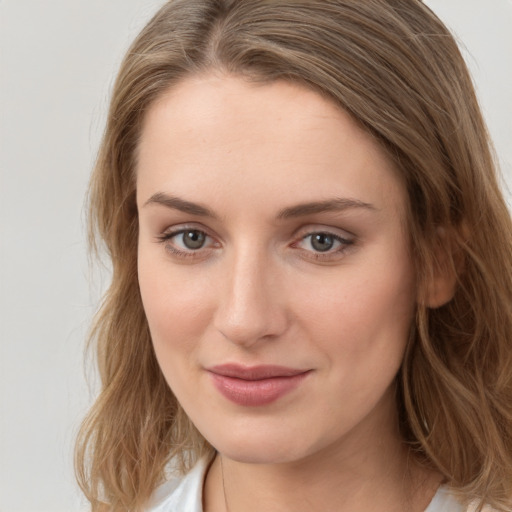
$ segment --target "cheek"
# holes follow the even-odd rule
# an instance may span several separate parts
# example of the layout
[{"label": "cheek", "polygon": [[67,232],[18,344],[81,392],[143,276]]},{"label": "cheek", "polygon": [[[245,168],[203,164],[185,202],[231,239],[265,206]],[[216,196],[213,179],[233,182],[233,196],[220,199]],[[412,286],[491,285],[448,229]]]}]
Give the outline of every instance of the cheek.
[{"label": "cheek", "polygon": [[333,359],[340,358],[344,361],[360,362],[364,360],[368,364],[382,360],[401,360],[408,337],[414,313],[415,288],[412,272],[406,267],[394,271],[381,268],[372,270],[365,266],[364,272],[356,269],[349,269],[337,279],[331,279],[328,286],[309,287],[309,292],[302,294],[303,300],[296,316],[309,333],[311,339],[315,339],[317,344],[324,347],[327,354],[332,354]]},{"label": "cheek", "polygon": [[205,329],[211,310],[208,290],[201,279],[194,279],[190,274],[190,267],[185,266],[182,268],[170,265],[166,258],[154,258],[140,250],[139,255],[138,272],[140,290],[144,309],[157,355],[167,352],[192,350],[194,342]]},{"label": "cheek", "polygon": [[319,393],[325,411],[339,411],[338,423],[348,426],[365,417],[376,407],[392,384],[401,365],[414,312],[414,288],[409,280],[389,273],[385,275],[371,275],[369,279],[358,279],[355,274],[344,280],[346,287],[335,293],[310,295],[307,306],[301,314],[310,321],[302,324],[316,350],[322,354],[322,364],[329,388],[337,392]]},{"label": "cheek", "polygon": [[166,258],[158,258],[152,254],[148,255],[140,251],[139,256],[139,284],[142,301],[149,327],[156,357],[164,377],[173,393],[186,403],[194,400],[193,395],[195,386],[191,384],[197,377],[198,366],[197,355],[210,314],[208,295],[202,286],[193,279],[187,278],[187,268],[171,267]]}]

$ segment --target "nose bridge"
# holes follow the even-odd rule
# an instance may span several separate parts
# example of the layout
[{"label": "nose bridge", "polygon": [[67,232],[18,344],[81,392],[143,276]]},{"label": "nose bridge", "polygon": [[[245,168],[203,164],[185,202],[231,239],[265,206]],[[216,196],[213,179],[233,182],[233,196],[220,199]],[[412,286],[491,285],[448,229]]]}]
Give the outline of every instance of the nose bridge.
[{"label": "nose bridge", "polygon": [[243,243],[233,250],[231,256],[225,263],[225,276],[215,320],[217,329],[228,339],[238,344],[250,345],[261,339],[278,335],[285,329],[285,314],[279,299],[274,265],[270,256],[264,249],[255,247],[252,243]]}]

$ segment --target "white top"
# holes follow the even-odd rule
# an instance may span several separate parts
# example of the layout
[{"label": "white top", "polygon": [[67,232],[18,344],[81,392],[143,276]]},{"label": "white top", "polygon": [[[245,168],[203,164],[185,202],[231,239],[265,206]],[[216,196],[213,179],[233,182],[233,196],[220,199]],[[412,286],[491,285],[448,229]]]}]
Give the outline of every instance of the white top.
[{"label": "white top", "polygon": [[[208,465],[207,460],[203,459],[196,464],[192,470],[183,477],[170,480],[166,482],[158,488],[154,494],[150,504],[150,508],[145,512],[203,512],[202,505],[202,492],[204,479]],[[476,509],[470,506],[468,509],[459,503],[446,487],[441,486],[438,490],[425,512],[472,512]],[[487,507],[484,511],[491,512]]]}]

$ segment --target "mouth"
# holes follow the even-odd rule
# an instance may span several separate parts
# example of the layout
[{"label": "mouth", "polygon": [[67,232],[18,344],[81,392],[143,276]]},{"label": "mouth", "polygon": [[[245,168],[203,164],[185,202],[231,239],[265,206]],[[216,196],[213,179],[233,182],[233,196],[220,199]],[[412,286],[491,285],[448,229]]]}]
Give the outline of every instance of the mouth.
[{"label": "mouth", "polygon": [[296,389],[312,370],[295,369],[281,366],[265,365],[249,367],[235,364],[226,364],[212,367],[207,369],[217,390],[226,398],[237,405],[254,407],[266,405],[274,402]]}]

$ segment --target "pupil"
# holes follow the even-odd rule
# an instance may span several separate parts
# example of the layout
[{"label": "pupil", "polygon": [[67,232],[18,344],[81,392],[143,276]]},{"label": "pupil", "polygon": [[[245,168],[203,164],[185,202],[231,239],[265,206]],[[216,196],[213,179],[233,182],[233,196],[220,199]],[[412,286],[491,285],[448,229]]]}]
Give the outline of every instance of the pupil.
[{"label": "pupil", "polygon": [[315,250],[320,252],[324,252],[329,250],[333,247],[334,243],[333,237],[330,235],[321,233],[317,233],[312,238],[312,245]]},{"label": "pupil", "polygon": [[184,233],[183,240],[184,245],[189,249],[197,249],[201,248],[204,244],[205,240],[205,234],[199,231],[189,231]]}]

